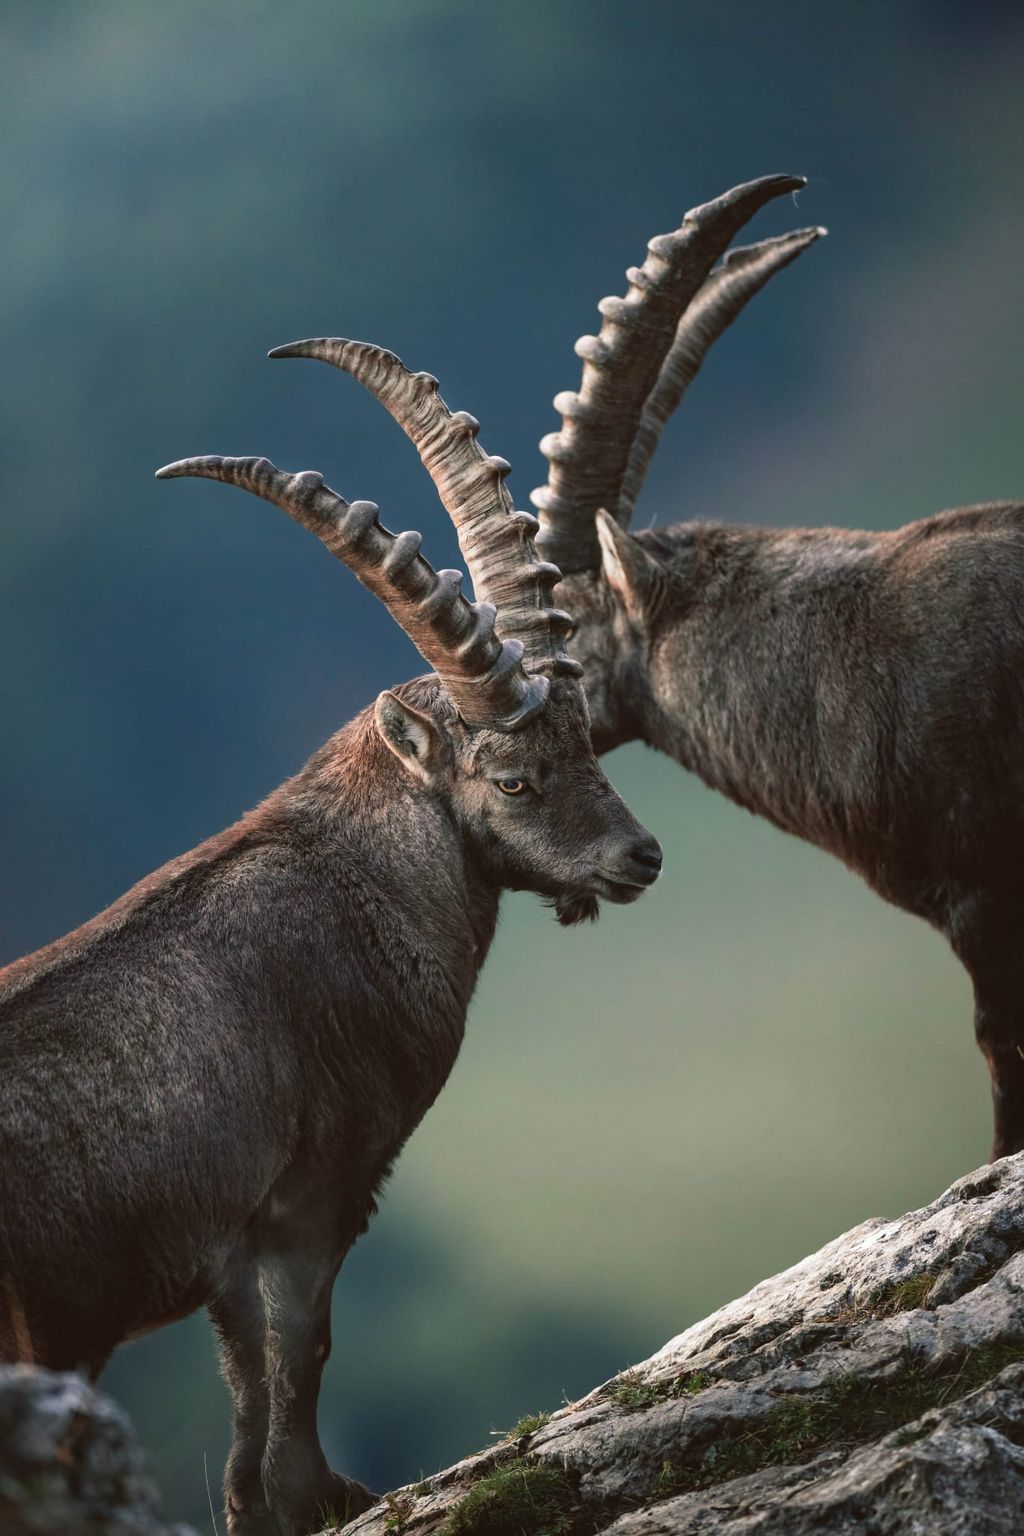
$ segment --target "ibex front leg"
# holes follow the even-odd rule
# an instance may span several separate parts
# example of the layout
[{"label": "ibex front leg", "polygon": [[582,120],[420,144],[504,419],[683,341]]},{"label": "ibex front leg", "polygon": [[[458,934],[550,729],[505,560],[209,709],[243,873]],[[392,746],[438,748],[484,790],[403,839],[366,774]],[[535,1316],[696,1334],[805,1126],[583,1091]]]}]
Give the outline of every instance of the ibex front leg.
[{"label": "ibex front leg", "polygon": [[991,1081],[994,1118],[994,1136],[991,1154],[992,1160],[1024,1150],[1024,965],[1018,956],[1013,962],[975,979],[976,1006],[975,1021],[976,1037],[988,1063]]},{"label": "ibex front leg", "polygon": [[375,1500],[363,1485],[330,1471],[320,1445],[316,1422],[321,1373],[330,1352],[330,1306],[333,1284],[342,1259],[356,1234],[358,1222],[339,1239],[336,1212],[306,1205],[263,1233],[259,1261],[259,1282],[266,1320],[265,1355],[269,1419],[262,1461],[262,1484],[265,1503],[276,1518],[280,1536],[302,1536],[322,1529],[332,1518],[343,1522],[366,1510]]},{"label": "ibex front leg", "polygon": [[987,1061],[991,1078],[994,1118],[992,1160],[1024,1150],[1024,921],[1024,897],[1014,891],[967,899],[957,908],[953,944],[974,982],[976,1039]]}]

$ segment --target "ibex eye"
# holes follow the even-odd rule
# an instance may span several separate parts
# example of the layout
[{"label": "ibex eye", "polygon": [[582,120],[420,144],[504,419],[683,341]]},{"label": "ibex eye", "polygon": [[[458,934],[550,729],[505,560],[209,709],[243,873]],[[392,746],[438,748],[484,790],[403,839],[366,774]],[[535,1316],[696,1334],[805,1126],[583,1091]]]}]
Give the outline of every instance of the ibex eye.
[{"label": "ibex eye", "polygon": [[527,784],[525,780],[521,778],[513,776],[507,776],[497,781],[498,787],[504,794],[512,796],[520,794],[527,788]]}]

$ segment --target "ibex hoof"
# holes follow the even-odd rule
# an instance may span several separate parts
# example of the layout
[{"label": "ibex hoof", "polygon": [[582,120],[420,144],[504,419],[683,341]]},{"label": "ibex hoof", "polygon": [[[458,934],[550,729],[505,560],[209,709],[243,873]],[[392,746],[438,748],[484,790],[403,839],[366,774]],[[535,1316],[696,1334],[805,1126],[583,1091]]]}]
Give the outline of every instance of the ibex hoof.
[{"label": "ibex hoof", "polygon": [[322,1530],[325,1523],[333,1522],[336,1526],[343,1526],[356,1518],[378,1502],[378,1498],[359,1482],[331,1472],[320,1491],[318,1514],[322,1511],[329,1516],[329,1520],[310,1527],[311,1532]]}]

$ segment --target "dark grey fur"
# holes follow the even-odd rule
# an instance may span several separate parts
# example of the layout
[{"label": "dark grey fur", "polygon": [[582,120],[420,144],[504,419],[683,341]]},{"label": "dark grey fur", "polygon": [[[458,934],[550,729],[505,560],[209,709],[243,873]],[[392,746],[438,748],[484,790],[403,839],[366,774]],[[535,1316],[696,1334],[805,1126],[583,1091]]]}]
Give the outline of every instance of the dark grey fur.
[{"label": "dark grey fur", "polygon": [[[465,726],[432,676],[387,694],[336,735],[301,772],[237,825],[163,868],[75,933],[0,972],[0,1358],[98,1373],[116,1345],[207,1305],[221,1339],[223,1364],[235,1404],[235,1434],[225,1484],[232,1536],[296,1536],[318,1525],[327,1506],[343,1517],[366,1506],[366,1490],[328,1470],[315,1430],[319,1378],[330,1348],[329,1305],[333,1281],[401,1147],[442,1087],[459,1051],[468,1004],[492,938],[502,888],[532,889],[553,900],[566,923],[595,914],[597,898],[632,901],[656,876],[661,854],[604,778],[590,748],[585,704],[577,683],[554,678],[547,708],[514,734]],[[530,786],[509,796],[496,783],[512,775]]]},{"label": "dark grey fur", "polygon": [[598,517],[603,569],[567,575],[559,594],[577,622],[571,648],[585,667],[596,750],[638,738],[665,752],[731,799],[842,859],[887,900],[926,919],[947,937],[975,984],[977,1037],[991,1072],[995,1121],[993,1158],[1024,1148],[1024,504],[1003,503],[943,513],[892,532],[771,529],[692,523],[632,536],[607,516]]}]

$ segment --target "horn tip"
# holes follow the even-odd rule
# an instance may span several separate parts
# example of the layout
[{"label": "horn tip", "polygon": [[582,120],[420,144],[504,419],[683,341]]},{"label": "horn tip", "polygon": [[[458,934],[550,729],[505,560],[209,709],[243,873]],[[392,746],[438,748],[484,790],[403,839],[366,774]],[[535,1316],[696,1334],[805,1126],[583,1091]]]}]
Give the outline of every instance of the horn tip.
[{"label": "horn tip", "polygon": [[185,476],[188,472],[189,460],[180,460],[165,465],[155,471],[154,478],[161,480]]},{"label": "horn tip", "polygon": [[775,173],[755,180],[736,191],[766,194],[770,197],[802,191],[808,184],[808,177],[801,175],[782,173]]},{"label": "horn tip", "polygon": [[313,349],[318,348],[323,344],[323,338],[300,340],[275,347],[268,351],[267,357],[271,359],[315,356]]}]

